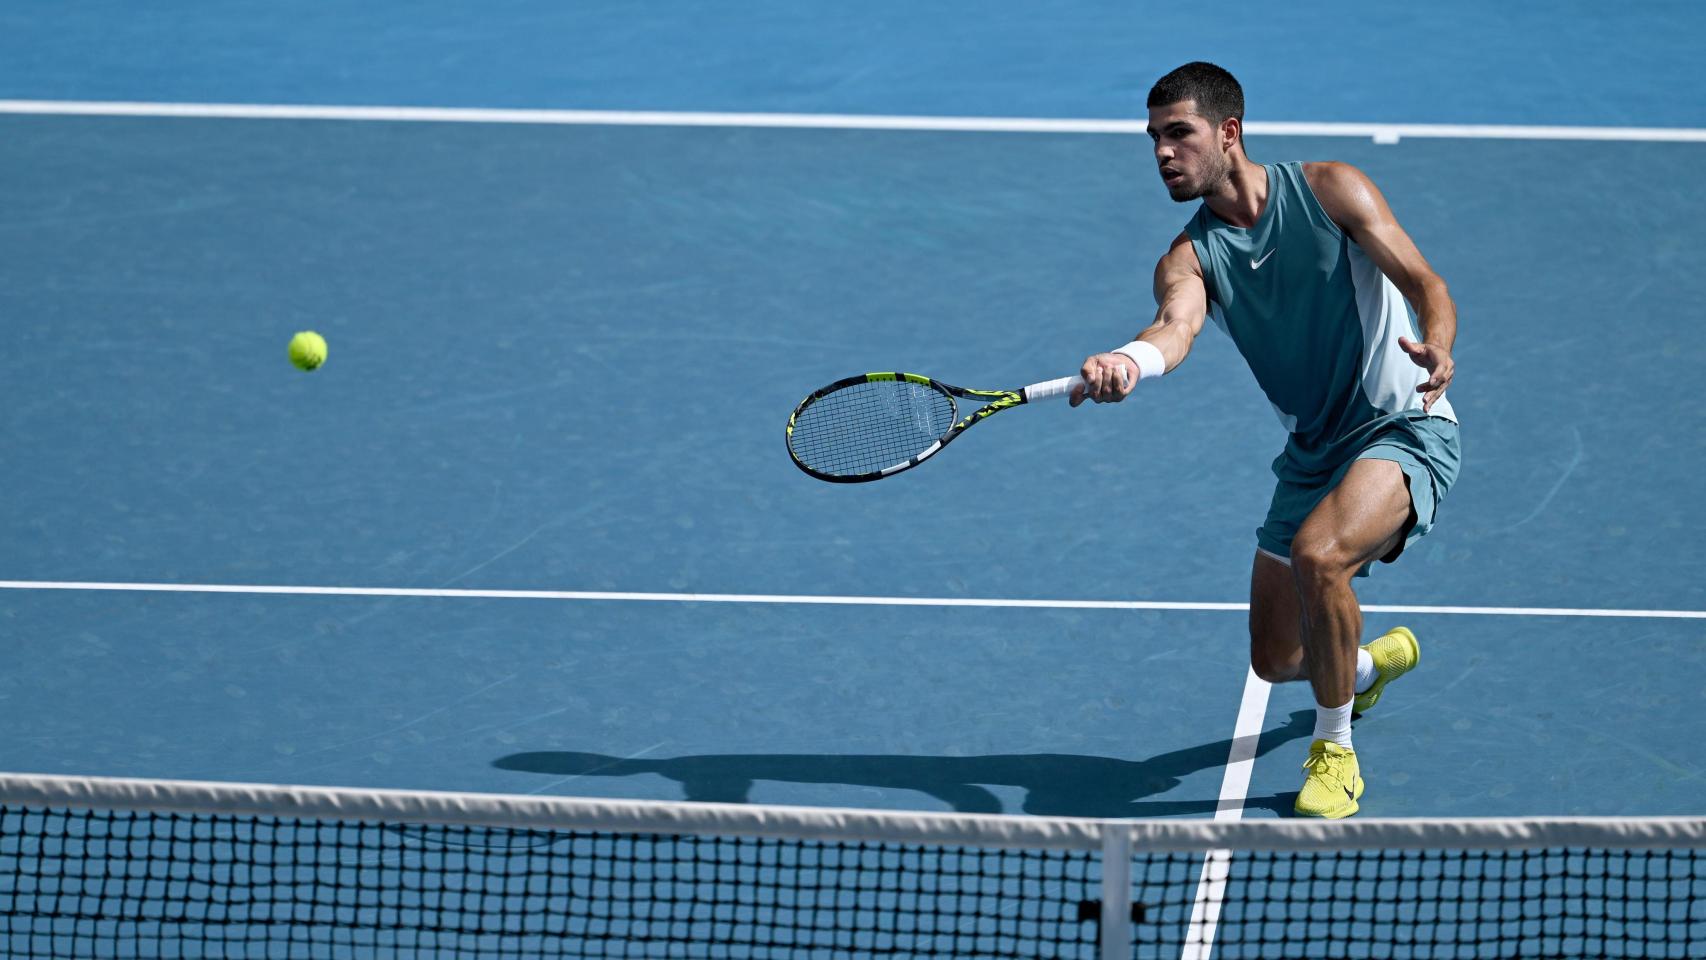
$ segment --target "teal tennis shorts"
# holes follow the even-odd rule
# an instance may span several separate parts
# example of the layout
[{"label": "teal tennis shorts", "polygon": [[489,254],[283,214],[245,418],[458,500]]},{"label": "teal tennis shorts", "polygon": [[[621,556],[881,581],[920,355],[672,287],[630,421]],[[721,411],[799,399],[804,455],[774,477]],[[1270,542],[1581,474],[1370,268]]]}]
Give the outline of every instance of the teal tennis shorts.
[{"label": "teal tennis shorts", "polygon": [[[1276,487],[1266,520],[1257,532],[1258,547],[1264,552],[1289,563],[1291,543],[1300,526],[1321,500],[1338,485],[1353,463],[1361,459],[1391,460],[1399,464],[1405,476],[1413,508],[1403,541],[1381,560],[1391,564],[1411,542],[1427,534],[1435,522],[1438,506],[1458,476],[1461,458],[1458,425],[1450,420],[1431,416],[1412,419],[1396,419],[1375,435],[1357,453],[1318,483],[1300,483],[1282,479]],[[1365,566],[1357,575],[1367,576],[1370,568]]]}]

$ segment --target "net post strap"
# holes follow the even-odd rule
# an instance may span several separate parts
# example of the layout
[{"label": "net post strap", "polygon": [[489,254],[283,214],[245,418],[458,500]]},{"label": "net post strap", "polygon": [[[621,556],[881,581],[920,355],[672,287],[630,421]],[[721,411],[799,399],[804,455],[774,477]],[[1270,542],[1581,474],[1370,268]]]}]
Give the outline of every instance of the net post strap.
[{"label": "net post strap", "polygon": [[1100,960],[1130,960],[1133,934],[1131,910],[1133,893],[1132,876],[1133,851],[1132,846],[1132,831],[1119,824],[1110,823],[1104,831],[1101,852],[1101,890],[1099,952]]}]

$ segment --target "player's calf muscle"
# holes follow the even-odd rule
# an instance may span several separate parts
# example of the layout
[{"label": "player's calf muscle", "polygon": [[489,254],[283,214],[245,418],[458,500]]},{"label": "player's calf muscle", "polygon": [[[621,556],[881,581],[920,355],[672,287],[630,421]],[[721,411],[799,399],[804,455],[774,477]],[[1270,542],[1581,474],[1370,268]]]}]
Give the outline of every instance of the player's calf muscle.
[{"label": "player's calf muscle", "polygon": [[1306,675],[1301,639],[1301,618],[1298,593],[1289,568],[1279,561],[1258,552],[1252,574],[1250,615],[1249,619],[1251,667],[1259,678],[1271,683],[1281,683],[1304,679]]},{"label": "player's calf muscle", "polygon": [[1274,684],[1291,682],[1308,678],[1301,646],[1288,651],[1277,650],[1265,643],[1265,638],[1252,636],[1251,668],[1260,679]]},{"label": "player's calf muscle", "polygon": [[[1294,608],[1288,620],[1283,621],[1258,602],[1252,604],[1250,623],[1250,666],[1258,677],[1270,683],[1283,683],[1303,678],[1305,674],[1303,651],[1300,638],[1300,625]],[[1295,601],[1288,606],[1295,607]]]}]

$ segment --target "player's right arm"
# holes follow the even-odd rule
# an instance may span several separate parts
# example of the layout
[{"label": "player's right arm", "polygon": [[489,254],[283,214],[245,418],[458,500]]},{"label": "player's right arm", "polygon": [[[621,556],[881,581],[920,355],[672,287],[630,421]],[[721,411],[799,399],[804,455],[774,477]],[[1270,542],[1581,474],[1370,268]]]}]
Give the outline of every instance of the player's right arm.
[{"label": "player's right arm", "polygon": [[[1184,361],[1196,337],[1202,330],[1208,312],[1208,296],[1201,266],[1189,237],[1181,232],[1157,264],[1154,279],[1154,293],[1158,306],[1154,322],[1136,338],[1155,347],[1163,358],[1165,371],[1170,371]],[[1137,361],[1123,353],[1109,352],[1094,355],[1086,359],[1080,371],[1087,385],[1073,390],[1070,403],[1075,407],[1088,398],[1097,402],[1118,402],[1128,396],[1139,380],[1140,371]]]}]

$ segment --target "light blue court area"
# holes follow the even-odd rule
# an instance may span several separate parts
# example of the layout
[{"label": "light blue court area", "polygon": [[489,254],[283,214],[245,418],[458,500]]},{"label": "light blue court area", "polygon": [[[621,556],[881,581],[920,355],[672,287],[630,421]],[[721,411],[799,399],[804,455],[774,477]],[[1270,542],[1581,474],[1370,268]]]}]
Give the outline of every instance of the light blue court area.
[{"label": "light blue court area", "polygon": [[[15,663],[0,685],[11,730],[8,769],[201,779],[1085,816],[1201,815],[1215,807],[1243,676],[1225,667],[1237,653],[1224,614],[1181,618],[1159,613],[1008,611],[706,604],[57,593],[8,604]],[[1282,720],[1271,738],[1274,748],[1309,732]],[[1192,690],[1193,710],[1158,692],[1169,687]]]},{"label": "light blue court area", "polygon": [[[908,367],[971,386],[1012,386],[1056,376],[1147,322],[1151,257],[1176,233],[1185,211],[1158,196],[1140,142],[1120,137],[12,117],[0,121],[0,162],[21,173],[3,183],[0,253],[15,268],[0,295],[18,355],[4,427],[10,448],[0,529],[16,579],[1158,600],[1241,600],[1282,434],[1237,353],[1212,330],[1165,385],[1116,408],[1026,408],[979,427],[926,472],[856,489],[808,482],[784,456],[781,426],[801,395],[846,373]],[[1706,299],[1703,192],[1674,187],[1698,177],[1694,146],[1435,141],[1399,144],[1271,139],[1252,144],[1258,159],[1333,154],[1366,166],[1451,287],[1462,312],[1456,390],[1467,465],[1430,538],[1364,588],[1369,601],[1484,605],[1706,609],[1695,492],[1706,414],[1691,398],[1706,351],[1681,318]],[[331,362],[307,377],[282,361],[289,333],[307,327],[328,335]],[[1591,202],[1634,165],[1652,197]]]},{"label": "light blue court area", "polygon": [[[1203,816],[1216,811],[1243,689],[1241,615],[1224,612],[1038,610],[704,603],[7,591],[7,630],[17,643],[0,695],[12,731],[6,767],[40,772],[607,797],[1108,817]],[[1357,724],[1371,815],[1682,814],[1695,811],[1703,754],[1692,712],[1706,667],[1694,622],[1423,615],[1403,617],[1424,639],[1424,665]],[[1256,775],[1242,799],[1247,817],[1285,814],[1314,719],[1306,686],[1274,687],[1253,749]],[[1596,788],[1608,775],[1643,789],[1611,795]],[[1637,677],[1630,664],[1650,659],[1666,667]]]},{"label": "light blue court area", "polygon": [[[782,447],[787,412],[813,388],[855,372],[906,369],[970,387],[1008,388],[1064,375],[1148,323],[1152,264],[1191,211],[1166,201],[1143,138],[1108,135],[29,116],[0,113],[0,310],[8,351],[0,421],[0,639],[1,768],[11,771],[1106,817],[1211,817],[1223,802],[1256,818],[1289,812],[1313,718],[1303,686],[1246,697],[1246,628],[1241,603],[1283,433],[1234,349],[1211,329],[1181,370],[1117,408],[1040,405],[1000,415],[915,472],[870,486],[828,486],[799,473]],[[1421,633],[1424,663],[1357,726],[1372,816],[1699,813],[1706,753],[1692,707],[1706,691],[1706,618],[1444,614],[1440,607],[1706,611],[1701,303],[1706,302],[1706,191],[1699,143],[1251,139],[1254,160],[1343,159],[1367,170],[1452,291],[1461,315],[1452,401],[1463,420],[1464,468],[1433,533],[1358,589]],[[0,12],[0,95],[9,98],[1126,117],[1158,72],[1190,56],[1221,57],[1246,77],[1253,119],[1699,126],[1693,8],[1658,3],[1491,14],[1497,21],[1315,13],[1211,51],[1170,42],[1202,16],[1077,4],[993,15],[963,6],[806,16],[792,5],[652,7],[501,5],[481,26],[464,7],[234,5],[200,15],[97,4]],[[767,602],[326,595],[318,587],[731,594]],[[305,595],[38,588],[68,584],[300,586]],[[797,596],[1047,602],[1036,608],[768,602]],[[327,335],[330,362],[310,376],[288,366],[284,344],[302,328]],[[1248,788],[1227,774],[1241,703],[1256,739]],[[1181,610],[1078,609],[1084,600],[1182,603]]]},{"label": "light blue court area", "polygon": [[[9,118],[4,253],[17,269],[3,296],[24,364],[12,373],[3,536],[12,580],[1045,599],[1241,600],[1280,433],[1234,352],[1211,332],[1177,376],[1122,408],[1037,407],[992,420],[917,474],[854,489],[810,482],[785,460],[780,426],[800,394],[849,371],[906,367],[974,385],[1014,385],[1061,374],[1142,322],[1147,265],[1183,215],[1148,189],[1141,143],[1112,137]],[[1007,812],[1208,816],[1216,807],[1244,680],[1244,618],[1235,612],[1156,613],[9,592],[11,770]],[[1458,389],[1468,466],[1433,535],[1362,588],[1371,603],[1667,609],[1706,608],[1693,481],[1706,425],[1690,398],[1703,350],[1677,323],[1699,289],[1701,193],[1674,190],[1648,203],[1582,203],[1635,158],[1657,183],[1690,182],[1688,146],[1261,141],[1257,158],[1337,154],[1370,169],[1452,288],[1462,310]],[[1684,812],[1706,765],[1681,704],[1700,691],[1699,622],[1445,617],[1425,632],[1427,666],[1358,730],[1370,767],[1369,814]],[[1275,691],[1245,808],[1253,816],[1287,810],[1308,731],[1306,691]],[[331,339],[329,366],[306,377],[282,359],[289,332],[311,326]],[[1594,772],[1612,768],[1643,788],[1621,800],[1598,797]]]}]

